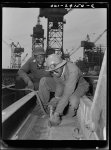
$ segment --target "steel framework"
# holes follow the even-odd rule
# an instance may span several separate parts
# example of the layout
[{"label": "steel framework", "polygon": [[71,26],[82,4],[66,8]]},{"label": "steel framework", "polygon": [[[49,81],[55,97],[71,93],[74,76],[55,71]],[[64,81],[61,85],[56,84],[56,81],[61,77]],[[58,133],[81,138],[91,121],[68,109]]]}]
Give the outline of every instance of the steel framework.
[{"label": "steel framework", "polygon": [[55,51],[58,51],[56,52],[61,51],[63,54],[63,17],[58,17],[60,18],[56,17],[50,17],[52,18],[48,18],[48,26],[47,30],[48,28],[47,41],[47,50],[51,48],[55,49]]},{"label": "steel framework", "polygon": [[19,41],[16,46],[13,41],[11,44],[11,55],[10,68],[15,69],[17,69],[21,67],[21,55],[24,51],[24,48],[21,48],[20,43],[19,45]]},{"label": "steel framework", "polygon": [[67,14],[68,13],[66,9],[64,8],[48,8],[50,9],[44,8],[40,8],[40,15],[38,16],[43,17],[45,16],[48,20],[47,23],[47,47],[46,51],[47,55],[50,49],[54,49],[55,53],[62,54],[62,55],[64,54],[63,51],[63,26],[65,22],[63,18],[65,14]]},{"label": "steel framework", "polygon": [[43,47],[44,49],[44,38],[45,40],[44,35],[44,30],[42,26],[41,24],[40,26],[40,18],[38,17],[37,25],[34,27],[33,28],[33,34],[31,35],[32,39],[32,54],[33,56],[33,52],[36,47]]}]

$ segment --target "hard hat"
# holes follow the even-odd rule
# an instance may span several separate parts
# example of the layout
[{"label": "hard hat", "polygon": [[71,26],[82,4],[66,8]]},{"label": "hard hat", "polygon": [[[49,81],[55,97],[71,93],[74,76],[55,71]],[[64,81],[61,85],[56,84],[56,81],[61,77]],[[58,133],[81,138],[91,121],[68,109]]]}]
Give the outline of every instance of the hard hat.
[{"label": "hard hat", "polygon": [[66,62],[66,60],[62,60],[62,59],[59,55],[55,54],[51,54],[51,56],[50,54],[46,60],[46,71],[52,71],[57,69],[64,65]]},{"label": "hard hat", "polygon": [[36,47],[33,52],[34,56],[35,55],[45,54],[44,49],[41,47]]}]

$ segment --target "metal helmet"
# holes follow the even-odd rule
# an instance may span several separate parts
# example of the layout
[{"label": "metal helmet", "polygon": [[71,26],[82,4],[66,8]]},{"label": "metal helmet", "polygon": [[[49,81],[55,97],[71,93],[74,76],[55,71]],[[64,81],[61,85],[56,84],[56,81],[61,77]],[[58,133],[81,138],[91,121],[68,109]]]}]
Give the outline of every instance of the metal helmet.
[{"label": "metal helmet", "polygon": [[66,60],[62,60],[62,59],[59,55],[55,54],[51,54],[51,56],[50,54],[46,60],[46,69],[47,67],[46,71],[52,71],[57,69],[64,65],[66,62]]},{"label": "metal helmet", "polygon": [[35,55],[45,54],[43,47],[36,47],[33,52],[34,56]]}]

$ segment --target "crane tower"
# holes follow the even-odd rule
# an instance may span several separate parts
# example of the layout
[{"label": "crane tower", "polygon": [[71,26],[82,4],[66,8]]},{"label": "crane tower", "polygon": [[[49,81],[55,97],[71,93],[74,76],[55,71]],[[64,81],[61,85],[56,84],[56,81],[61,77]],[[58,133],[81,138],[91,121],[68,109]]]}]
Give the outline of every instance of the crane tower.
[{"label": "crane tower", "polygon": [[31,35],[32,39],[32,54],[33,56],[33,52],[36,47],[43,47],[44,49],[44,38],[45,40],[44,35],[44,30],[41,24],[40,23],[40,18],[38,17],[37,25],[34,27],[33,28],[33,34]]},{"label": "crane tower", "polygon": [[11,44],[11,57],[10,68],[15,69],[17,69],[21,67],[21,54],[25,51],[23,50],[25,49],[20,46],[19,41],[17,45],[13,44],[15,43],[13,41]]},{"label": "crane tower", "polygon": [[40,8],[40,12],[39,17],[44,17],[48,19],[47,24],[47,46],[46,53],[47,55],[51,53],[51,50],[54,50],[55,53],[61,53],[63,57],[64,53],[63,52],[63,25],[65,22],[63,18],[68,12],[65,8]]}]

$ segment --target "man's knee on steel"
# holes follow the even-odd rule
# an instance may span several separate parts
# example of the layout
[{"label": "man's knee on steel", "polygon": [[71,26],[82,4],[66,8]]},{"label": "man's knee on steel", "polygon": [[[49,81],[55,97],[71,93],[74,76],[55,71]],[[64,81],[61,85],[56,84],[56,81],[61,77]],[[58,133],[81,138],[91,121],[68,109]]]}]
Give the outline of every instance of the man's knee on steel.
[{"label": "man's knee on steel", "polygon": [[[80,101],[80,97],[86,93],[88,88],[85,88],[88,86],[83,86],[88,83],[83,81],[85,80],[81,80],[79,79],[81,78],[83,78],[82,75],[81,71],[79,69],[75,64],[71,62],[67,62],[66,60],[62,60],[62,58],[55,54],[51,54],[53,55],[49,55],[49,56],[46,60],[46,64],[47,68],[46,71],[48,71],[52,73],[52,80],[49,80],[48,78],[47,82],[45,78],[44,83],[44,84],[40,82],[40,91],[39,89],[40,96],[42,101],[49,101],[49,94],[51,89],[53,89],[55,93],[55,97],[53,98],[49,104],[52,102],[53,102],[55,106],[56,103],[56,107],[54,112],[50,118],[49,121],[52,126],[55,126],[60,124],[61,122],[61,118],[63,114],[63,112],[67,105],[69,104],[70,108],[72,108],[73,112],[78,108]],[[76,91],[75,91],[78,81],[79,84]],[[61,89],[63,90],[61,96],[60,94]],[[80,95],[78,94],[79,92],[80,94]]]}]

